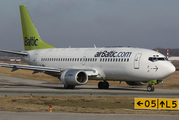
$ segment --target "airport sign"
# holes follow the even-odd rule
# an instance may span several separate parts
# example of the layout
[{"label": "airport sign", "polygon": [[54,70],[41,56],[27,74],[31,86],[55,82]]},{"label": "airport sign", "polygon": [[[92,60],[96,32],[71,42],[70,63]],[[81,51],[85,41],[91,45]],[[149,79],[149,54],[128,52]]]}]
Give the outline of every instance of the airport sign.
[{"label": "airport sign", "polygon": [[151,98],[135,98],[135,109],[157,109],[157,99]]},{"label": "airport sign", "polygon": [[179,100],[177,99],[168,99],[170,98],[165,99],[161,98],[163,99],[151,98],[135,98],[134,101],[134,109],[155,109],[170,110],[177,110],[179,109],[178,104]]},{"label": "airport sign", "polygon": [[159,99],[158,104],[158,109],[168,109],[166,110],[171,109],[179,109],[178,106],[178,99]]}]

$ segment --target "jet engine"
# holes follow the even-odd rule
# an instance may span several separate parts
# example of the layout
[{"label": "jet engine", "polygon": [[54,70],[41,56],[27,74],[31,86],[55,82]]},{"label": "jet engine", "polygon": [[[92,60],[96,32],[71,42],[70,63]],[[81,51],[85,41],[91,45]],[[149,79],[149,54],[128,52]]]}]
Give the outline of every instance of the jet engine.
[{"label": "jet engine", "polygon": [[61,74],[60,78],[61,82],[65,85],[81,85],[86,84],[86,83],[88,80],[88,75],[86,74],[87,73],[81,70],[76,69],[72,69],[70,70],[65,71]]},{"label": "jet engine", "polygon": [[147,82],[140,82],[130,81],[126,81],[127,84],[132,86],[141,85],[147,85]]}]

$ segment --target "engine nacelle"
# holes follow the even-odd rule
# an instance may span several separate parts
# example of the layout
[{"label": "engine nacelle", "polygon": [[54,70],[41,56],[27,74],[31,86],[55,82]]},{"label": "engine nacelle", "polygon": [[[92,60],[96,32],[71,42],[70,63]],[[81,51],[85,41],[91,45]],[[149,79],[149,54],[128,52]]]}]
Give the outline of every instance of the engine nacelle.
[{"label": "engine nacelle", "polygon": [[82,85],[86,84],[86,83],[88,80],[88,75],[86,74],[87,73],[81,70],[76,69],[72,69],[70,70],[64,71],[61,75],[60,79],[63,84],[68,85]]},{"label": "engine nacelle", "polygon": [[132,86],[143,85],[147,85],[147,82],[138,82],[130,81],[126,81],[127,84]]}]

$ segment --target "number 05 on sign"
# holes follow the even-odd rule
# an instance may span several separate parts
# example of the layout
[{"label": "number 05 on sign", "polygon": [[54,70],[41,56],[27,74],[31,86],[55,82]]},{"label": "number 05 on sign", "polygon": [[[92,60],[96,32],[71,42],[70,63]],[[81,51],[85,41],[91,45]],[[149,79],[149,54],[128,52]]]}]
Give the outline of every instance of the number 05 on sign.
[{"label": "number 05 on sign", "polygon": [[149,98],[135,98],[135,104],[134,108],[137,109],[157,109],[158,108],[157,103],[157,99]]}]

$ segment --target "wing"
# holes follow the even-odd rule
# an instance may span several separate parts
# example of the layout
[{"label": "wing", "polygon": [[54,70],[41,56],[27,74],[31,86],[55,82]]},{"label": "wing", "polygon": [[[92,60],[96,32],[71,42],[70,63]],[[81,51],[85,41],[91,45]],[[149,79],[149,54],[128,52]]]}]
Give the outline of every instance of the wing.
[{"label": "wing", "polygon": [[[19,69],[31,70],[35,71],[31,74],[39,73],[37,72],[42,72],[53,76],[55,77],[59,77],[60,74],[61,76],[62,72],[66,71],[64,70],[69,70],[67,69],[58,68],[48,67],[38,66],[26,65],[16,64],[0,63],[0,66],[4,67],[8,67],[13,69],[12,70],[11,72],[15,71]],[[93,69],[83,69],[85,70],[82,70],[86,72],[88,76],[96,76],[98,75],[98,71]]]}]

